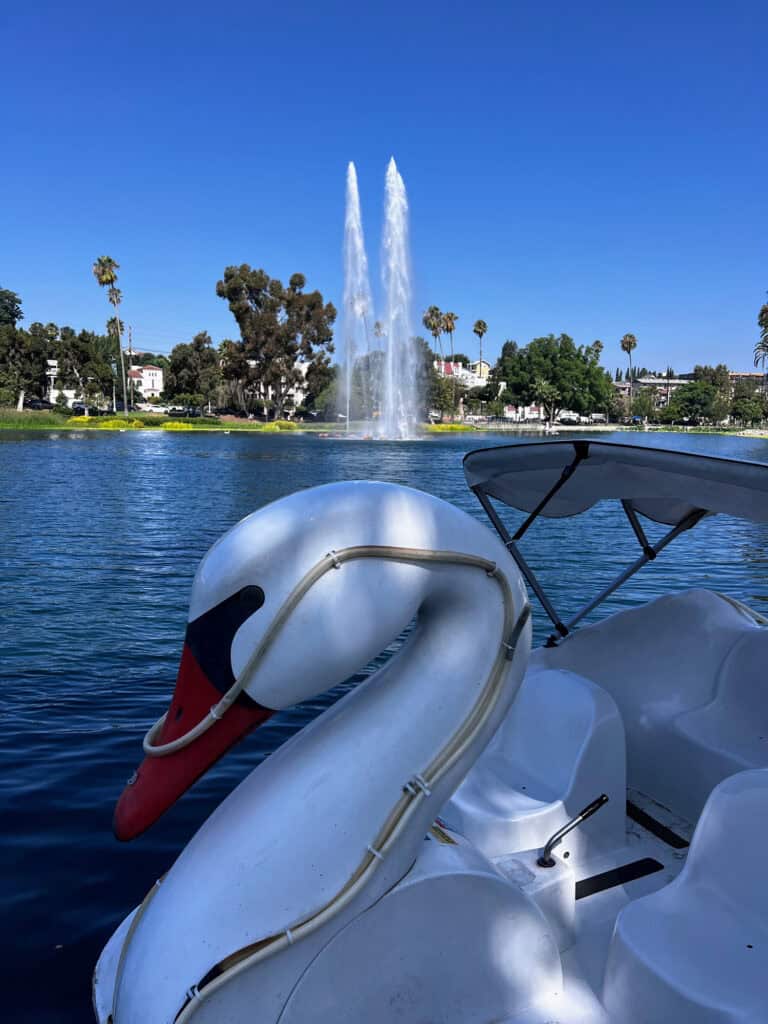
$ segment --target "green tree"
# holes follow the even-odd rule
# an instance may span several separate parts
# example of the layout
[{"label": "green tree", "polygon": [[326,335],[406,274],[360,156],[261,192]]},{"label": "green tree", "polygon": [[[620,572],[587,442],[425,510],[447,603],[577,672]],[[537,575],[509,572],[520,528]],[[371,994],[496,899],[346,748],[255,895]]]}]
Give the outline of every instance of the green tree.
[{"label": "green tree", "polygon": [[672,397],[669,409],[669,415],[673,420],[697,424],[716,418],[718,394],[716,386],[705,380],[697,380],[688,382],[677,389]]},{"label": "green tree", "polygon": [[438,375],[432,395],[432,409],[438,413],[441,420],[448,416],[454,419],[459,411],[464,390],[456,385],[455,379]]},{"label": "green tree", "polygon": [[55,383],[56,388],[73,388],[88,410],[89,405],[100,404],[102,399],[113,395],[115,378],[114,347],[109,338],[86,331],[76,332],[67,326],[61,328],[52,345],[52,355],[57,360],[58,371]]},{"label": "green tree", "polygon": [[[200,396],[200,406],[214,401],[221,382],[221,373],[218,356],[208,332],[197,333],[190,343],[183,343],[174,347],[170,354],[169,367],[165,382],[165,392],[169,398],[174,398],[181,402],[181,395]],[[188,401],[187,405],[194,404]]]},{"label": "green tree", "polygon": [[648,386],[641,389],[632,402],[631,407],[631,414],[645,421],[646,420],[654,419],[656,412],[656,407],[657,391],[656,387]]},{"label": "green tree", "polygon": [[637,346],[637,338],[632,334],[627,332],[620,341],[621,350],[628,356],[629,364],[629,378],[630,388],[629,392],[630,400],[630,408],[633,395],[632,353]]},{"label": "green tree", "polygon": [[520,349],[515,341],[505,342],[499,359],[492,373],[491,389],[502,389],[499,397],[503,404],[522,405],[537,401],[544,406],[546,417],[552,422],[563,408],[582,414],[609,410],[613,397],[613,387],[610,376],[597,364],[593,347],[576,346],[569,336],[562,334],[533,339],[526,347]]},{"label": "green tree", "polygon": [[242,353],[253,372],[249,377],[256,384],[259,399],[265,411],[271,408],[277,418],[282,418],[289,392],[304,381],[304,375],[299,367],[300,362],[306,364],[306,375],[314,374],[321,366],[327,371],[330,366],[328,354],[333,352],[333,326],[337,312],[331,303],[325,303],[319,291],[304,293],[305,279],[302,274],[292,274],[287,287],[261,269],[256,270],[244,263],[241,267],[228,267],[216,287],[217,295],[226,300],[240,328]]},{"label": "green tree", "polygon": [[693,371],[693,379],[696,381],[705,381],[711,384],[719,390],[730,390],[730,377],[728,369],[726,365],[721,363],[714,367],[707,365],[695,365]]},{"label": "green tree", "polygon": [[534,382],[532,394],[533,398],[543,407],[545,413],[545,417],[550,424],[553,422],[562,406],[563,397],[560,391],[556,385],[543,377],[537,377]]},{"label": "green tree", "polygon": [[733,399],[731,406],[731,414],[733,418],[745,426],[758,424],[763,420],[765,413],[764,404],[756,394],[750,397],[744,396]]},{"label": "green tree", "polygon": [[441,403],[441,377],[434,368],[435,354],[423,337],[417,336],[412,339],[417,353],[416,360],[417,369],[416,380],[416,391],[420,398],[421,405],[418,411],[419,419],[428,420],[431,410],[438,410]]},{"label": "green tree", "polygon": [[123,407],[127,412],[128,406],[128,398],[125,366],[122,343],[122,323],[119,316],[119,309],[122,299],[122,294],[117,285],[119,265],[115,260],[108,256],[102,256],[97,258],[92,267],[92,272],[100,287],[106,287],[108,300],[115,310],[116,333],[121,371],[123,396]]},{"label": "green tree", "polygon": [[478,319],[475,323],[473,329],[473,333],[475,333],[479,341],[479,359],[481,363],[483,359],[482,352],[482,341],[484,336],[488,329],[487,324],[484,320]]},{"label": "green tree", "polygon": [[23,409],[25,397],[29,394],[40,398],[44,392],[46,380],[46,360],[48,352],[48,332],[42,324],[34,323],[27,332],[10,324],[0,324],[0,404],[15,402],[19,412]]},{"label": "green tree", "polygon": [[23,318],[23,315],[20,297],[15,293],[6,289],[0,289],[0,326],[9,326],[15,328]]}]

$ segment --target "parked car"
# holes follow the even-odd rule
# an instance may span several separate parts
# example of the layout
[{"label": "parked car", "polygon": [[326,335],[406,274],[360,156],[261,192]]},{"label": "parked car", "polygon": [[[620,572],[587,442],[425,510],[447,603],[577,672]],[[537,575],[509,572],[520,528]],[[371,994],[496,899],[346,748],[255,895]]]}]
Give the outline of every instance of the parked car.
[{"label": "parked car", "polygon": [[241,409],[237,409],[230,407],[223,407],[213,409],[213,415],[218,416],[230,416],[240,418],[246,418],[248,414]]},{"label": "parked car", "polygon": [[46,400],[33,398],[24,401],[24,408],[31,410],[51,410],[57,408],[54,404]]},{"label": "parked car", "polygon": [[[87,412],[89,416],[94,417],[109,415],[112,415],[111,410],[106,410],[95,407],[89,407]],[[86,414],[86,407],[81,403],[74,403],[70,410],[71,414],[75,416],[82,416]]]}]

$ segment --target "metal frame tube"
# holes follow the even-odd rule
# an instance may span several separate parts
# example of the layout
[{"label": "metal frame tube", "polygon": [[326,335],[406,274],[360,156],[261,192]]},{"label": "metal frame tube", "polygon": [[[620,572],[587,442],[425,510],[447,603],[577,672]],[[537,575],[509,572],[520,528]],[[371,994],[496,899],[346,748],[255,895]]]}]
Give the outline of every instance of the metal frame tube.
[{"label": "metal frame tube", "polygon": [[543,590],[539,582],[493,507],[487,495],[475,487],[474,492],[497,532],[531,587],[542,606],[558,632],[562,636],[567,635],[568,630]]}]

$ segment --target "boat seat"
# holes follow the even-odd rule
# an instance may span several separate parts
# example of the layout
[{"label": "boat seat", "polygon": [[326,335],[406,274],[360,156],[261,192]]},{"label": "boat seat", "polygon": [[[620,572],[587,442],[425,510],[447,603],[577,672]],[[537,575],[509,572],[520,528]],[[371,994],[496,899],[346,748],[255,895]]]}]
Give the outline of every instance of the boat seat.
[{"label": "boat seat", "polygon": [[713,787],[729,775],[747,768],[768,766],[768,630],[715,592],[694,590],[660,598],[636,609],[621,612],[573,634],[557,648],[535,651],[530,665],[568,668],[597,682],[611,694],[621,711],[627,738],[627,772],[629,784],[690,821],[696,821]]},{"label": "boat seat", "polygon": [[609,795],[609,804],[568,837],[562,848],[577,860],[589,843],[602,842],[613,847],[625,841],[625,750],[623,724],[613,699],[596,684],[567,670],[528,671],[513,705],[492,740],[441,813],[447,825],[466,836],[489,858],[543,846],[551,835],[603,791]]},{"label": "boat seat", "polygon": [[768,885],[764,851],[768,840],[768,769],[758,769],[737,773],[719,784],[706,803],[694,835],[686,863],[680,875],[665,888],[631,903],[620,912],[614,929],[604,980],[603,1000],[612,1020],[626,1024],[657,1024],[668,1021],[678,1024],[764,1024],[768,1017]]}]

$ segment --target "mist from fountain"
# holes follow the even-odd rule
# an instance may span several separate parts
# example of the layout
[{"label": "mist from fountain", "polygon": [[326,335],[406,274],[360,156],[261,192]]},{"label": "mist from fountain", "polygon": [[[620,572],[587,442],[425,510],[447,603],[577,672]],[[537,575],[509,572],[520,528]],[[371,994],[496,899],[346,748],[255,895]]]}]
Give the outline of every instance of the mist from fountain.
[{"label": "mist from fountain", "polygon": [[346,428],[349,432],[351,403],[353,388],[353,376],[356,362],[364,353],[367,357],[366,365],[361,375],[361,401],[363,418],[370,419],[373,412],[373,397],[368,369],[370,362],[370,332],[373,313],[373,305],[365,246],[356,169],[354,163],[350,161],[347,171],[345,225],[343,254],[344,260],[344,317],[343,321],[345,354],[343,396]]},{"label": "mist from fountain", "polygon": [[382,280],[385,298],[384,331],[386,338],[381,409],[376,433],[381,437],[400,439],[415,436],[418,417],[417,357],[411,322],[412,297],[408,229],[408,204],[404,181],[392,156],[387,169],[385,183],[385,211],[382,244]]}]

